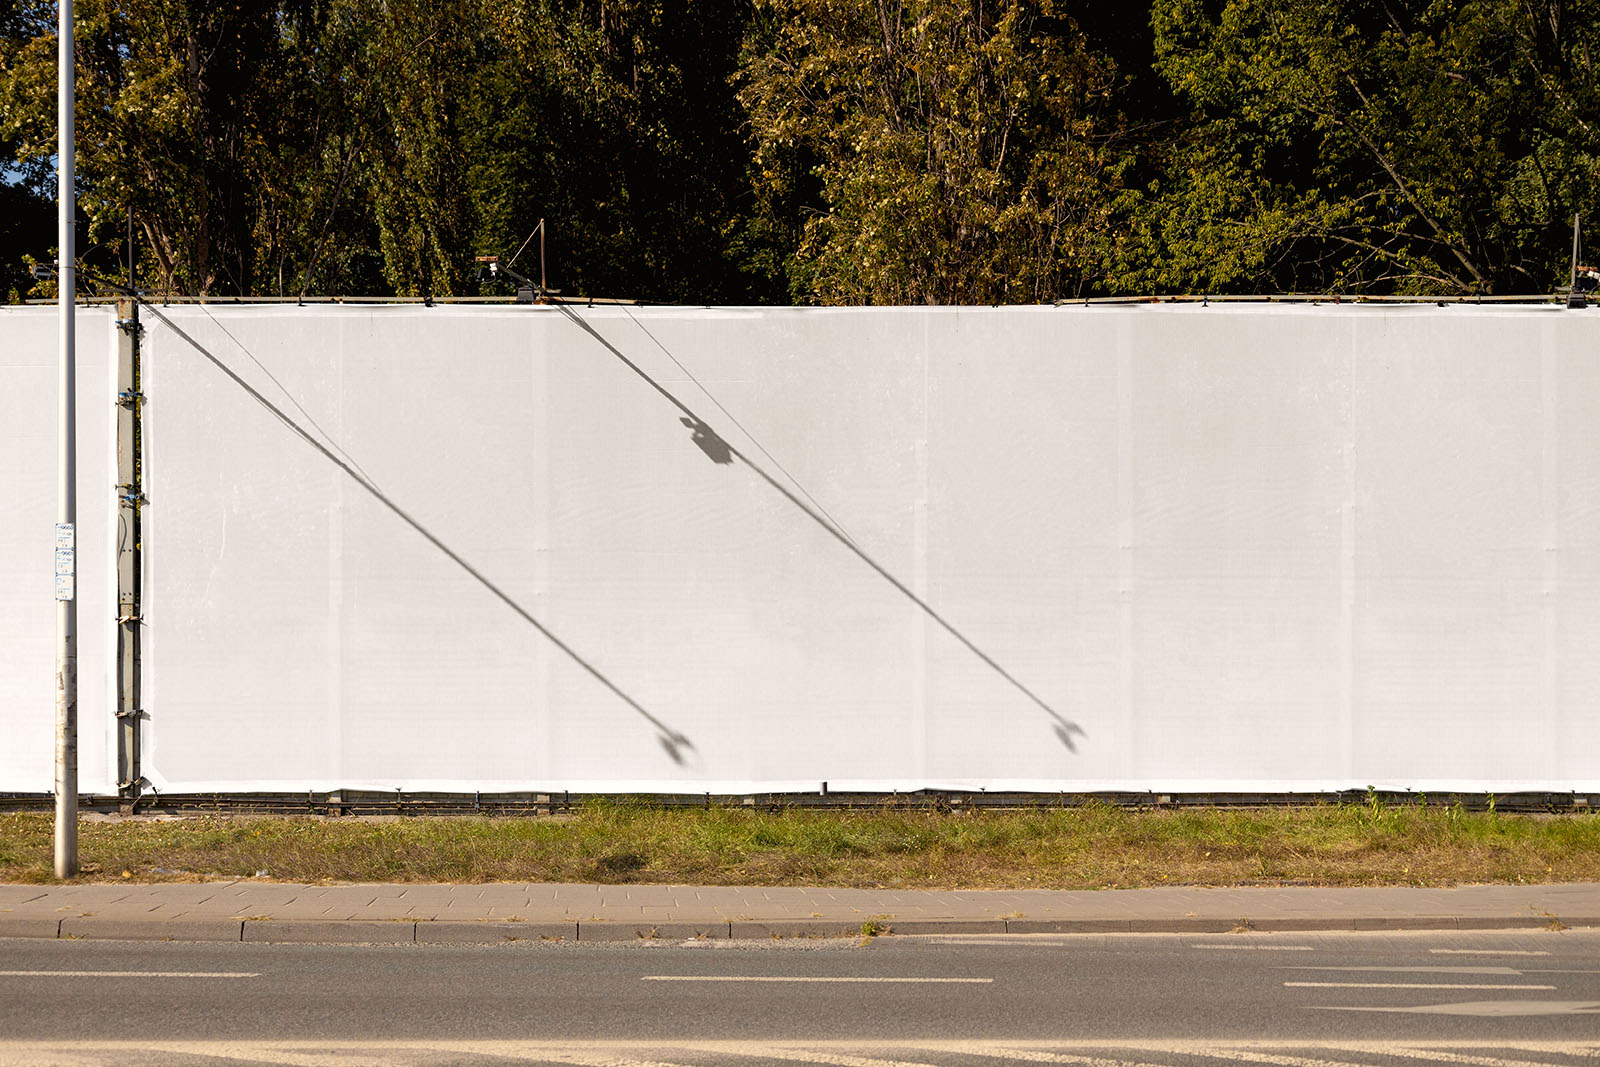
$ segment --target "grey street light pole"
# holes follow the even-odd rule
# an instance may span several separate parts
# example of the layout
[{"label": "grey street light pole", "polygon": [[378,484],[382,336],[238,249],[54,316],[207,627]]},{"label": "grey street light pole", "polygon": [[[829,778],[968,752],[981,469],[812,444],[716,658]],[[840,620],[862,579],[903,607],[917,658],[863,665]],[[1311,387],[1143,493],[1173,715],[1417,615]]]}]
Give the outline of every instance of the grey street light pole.
[{"label": "grey street light pole", "polygon": [[58,0],[58,294],[59,318],[58,514],[55,540],[57,621],[54,870],[57,878],[71,877],[78,871],[77,709],[76,512],[75,253],[75,74],[72,0]]}]

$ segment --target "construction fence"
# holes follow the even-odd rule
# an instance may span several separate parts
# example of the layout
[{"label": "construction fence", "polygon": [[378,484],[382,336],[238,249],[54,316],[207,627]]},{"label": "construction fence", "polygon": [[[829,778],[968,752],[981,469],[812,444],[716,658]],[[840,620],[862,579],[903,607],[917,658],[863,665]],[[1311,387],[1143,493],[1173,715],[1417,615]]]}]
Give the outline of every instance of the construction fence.
[{"label": "construction fence", "polygon": [[[288,793],[293,791],[743,793],[821,791],[1308,793],[1352,789],[1495,792],[1600,791],[1600,313],[1548,306],[1179,305],[1034,308],[734,309],[553,305],[152,305],[79,309],[79,556],[81,780],[83,792]],[[0,307],[0,792],[48,792],[52,776],[56,310]]]}]

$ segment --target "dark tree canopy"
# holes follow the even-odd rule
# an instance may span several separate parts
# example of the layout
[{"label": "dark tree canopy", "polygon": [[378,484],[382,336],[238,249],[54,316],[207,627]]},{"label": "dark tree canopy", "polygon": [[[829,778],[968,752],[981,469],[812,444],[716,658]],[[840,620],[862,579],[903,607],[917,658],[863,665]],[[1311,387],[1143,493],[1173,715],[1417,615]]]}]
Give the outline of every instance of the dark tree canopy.
[{"label": "dark tree canopy", "polygon": [[[546,218],[551,285],[567,293],[692,303],[1011,303],[1137,292],[1549,293],[1565,283],[1573,213],[1600,229],[1600,0],[1154,0],[1133,7],[1062,0],[77,0],[79,254],[97,271],[123,273],[130,221],[140,284],[189,295],[468,294],[506,290],[475,278],[475,255],[512,252]],[[0,300],[46,295],[27,263],[54,257],[55,2],[0,0]]]}]

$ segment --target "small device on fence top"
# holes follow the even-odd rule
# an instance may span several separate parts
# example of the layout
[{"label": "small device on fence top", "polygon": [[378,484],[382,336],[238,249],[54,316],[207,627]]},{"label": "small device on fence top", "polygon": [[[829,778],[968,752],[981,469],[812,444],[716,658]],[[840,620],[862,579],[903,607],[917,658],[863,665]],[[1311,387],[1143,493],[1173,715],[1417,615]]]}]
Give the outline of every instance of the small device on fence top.
[{"label": "small device on fence top", "polygon": [[496,279],[504,275],[519,284],[514,301],[519,304],[535,304],[538,295],[531,280],[500,264],[498,255],[480,255],[474,258],[479,265],[477,278],[480,282],[486,277]]}]

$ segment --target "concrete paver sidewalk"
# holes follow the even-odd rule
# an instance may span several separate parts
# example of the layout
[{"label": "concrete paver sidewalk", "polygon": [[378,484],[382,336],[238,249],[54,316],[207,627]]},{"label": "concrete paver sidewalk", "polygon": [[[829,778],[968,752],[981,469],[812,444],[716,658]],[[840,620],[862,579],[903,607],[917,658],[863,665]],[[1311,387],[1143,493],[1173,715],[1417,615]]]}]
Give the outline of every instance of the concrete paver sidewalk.
[{"label": "concrete paver sidewalk", "polygon": [[1184,887],[1098,891],[1000,890],[946,891],[556,884],[409,885],[405,884],[307,885],[252,881],[86,885],[0,885],[0,937],[73,937],[196,940],[396,942],[423,941],[496,942],[511,939],[609,940],[660,937],[840,936],[859,933],[868,920],[897,933],[962,932],[1223,932],[1234,930],[1478,929],[1600,926],[1600,884],[1466,886],[1454,889],[1269,887],[1227,888]]}]

